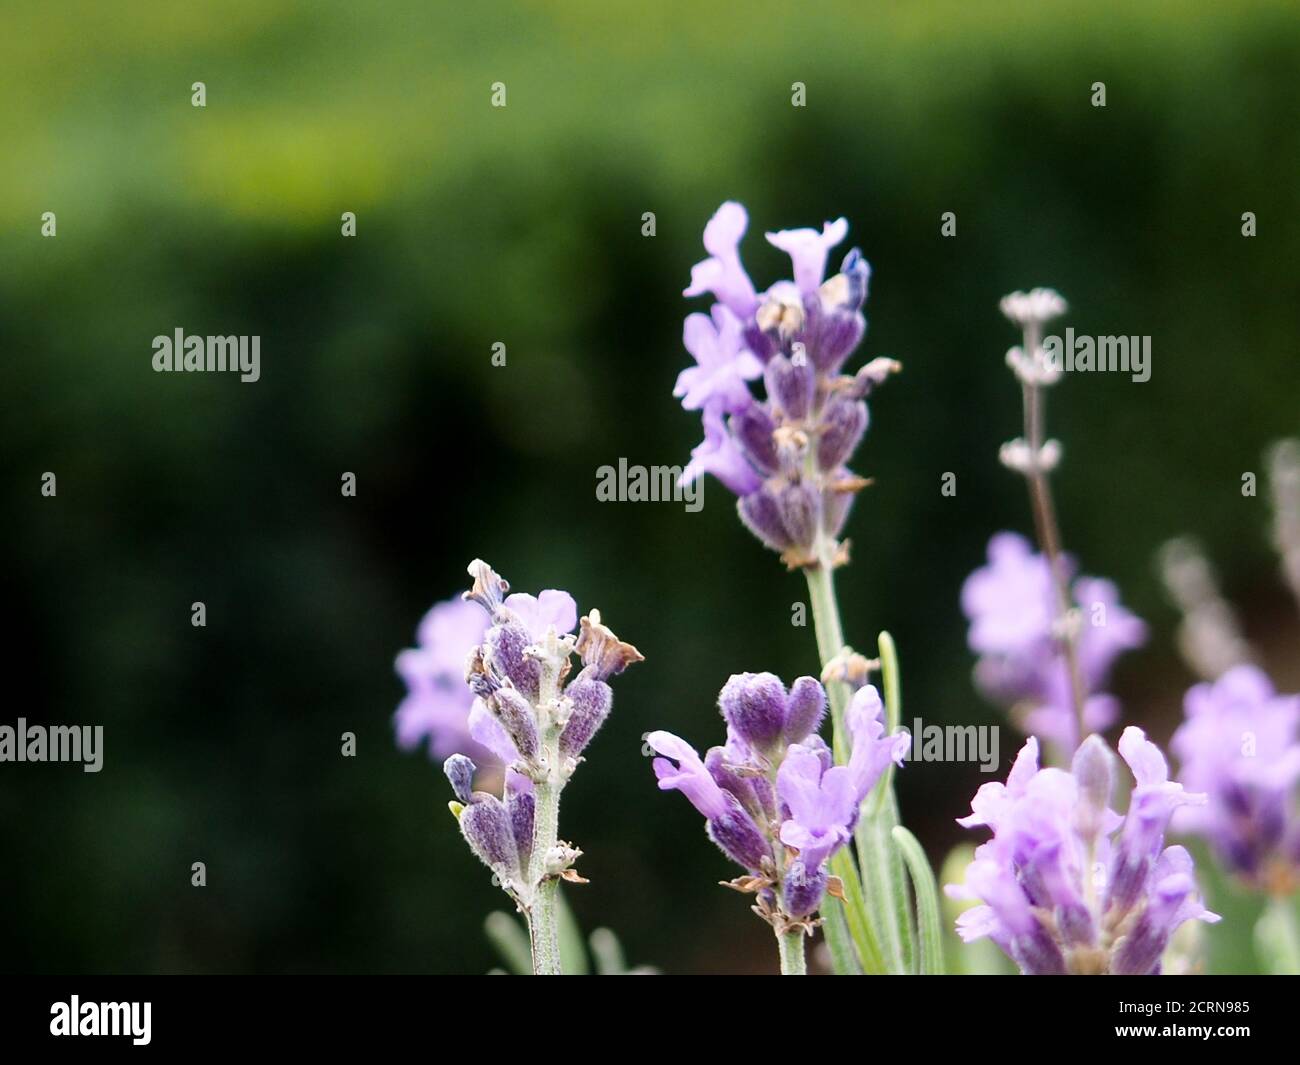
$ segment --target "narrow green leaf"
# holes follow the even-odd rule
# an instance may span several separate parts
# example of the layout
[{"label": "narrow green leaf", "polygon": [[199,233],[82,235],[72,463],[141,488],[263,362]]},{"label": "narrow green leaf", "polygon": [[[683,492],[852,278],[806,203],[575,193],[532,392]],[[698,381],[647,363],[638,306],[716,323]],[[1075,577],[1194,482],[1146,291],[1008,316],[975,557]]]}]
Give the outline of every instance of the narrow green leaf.
[{"label": "narrow green leaf", "polygon": [[561,970],[564,975],[587,975],[589,971],[589,964],[582,932],[565,898],[563,889],[557,892],[558,901],[557,909]]},{"label": "narrow green leaf", "polygon": [[859,964],[853,941],[847,924],[846,907],[838,904],[836,900],[827,900],[822,907],[823,930],[836,975],[861,975],[862,970]]},{"label": "narrow green leaf", "polygon": [[[860,876],[853,856],[846,847],[836,854],[831,861],[831,872],[841,880],[844,893],[843,903],[838,908],[843,910],[846,924],[856,951],[855,970],[871,975],[878,975],[886,972],[879,945],[870,924]],[[823,902],[823,912],[837,908],[833,900]]]},{"label": "narrow green leaf", "polygon": [[612,930],[605,928],[596,928],[590,935],[588,941],[598,975],[622,975],[626,973],[627,967],[625,956],[618,938]]},{"label": "narrow green leaf", "polygon": [[[890,835],[893,828],[899,824],[897,805],[893,789],[893,765],[882,776],[863,807],[856,834],[864,888],[869,915],[888,973],[907,974],[916,972],[915,935],[903,860]],[[896,648],[889,633],[881,632],[879,642],[887,731],[893,732],[901,718],[901,691]]]},{"label": "narrow green leaf", "polygon": [[527,932],[522,923],[512,915],[502,911],[497,911],[489,914],[485,920],[484,927],[487,938],[497,951],[508,968],[515,975],[530,975],[532,971],[531,949]]},{"label": "narrow green leaf", "polygon": [[944,973],[938,890],[932,869],[919,843],[913,834],[902,826],[895,826],[891,834],[908,868],[915,897],[920,946],[919,955],[919,970],[922,975],[935,975]]}]

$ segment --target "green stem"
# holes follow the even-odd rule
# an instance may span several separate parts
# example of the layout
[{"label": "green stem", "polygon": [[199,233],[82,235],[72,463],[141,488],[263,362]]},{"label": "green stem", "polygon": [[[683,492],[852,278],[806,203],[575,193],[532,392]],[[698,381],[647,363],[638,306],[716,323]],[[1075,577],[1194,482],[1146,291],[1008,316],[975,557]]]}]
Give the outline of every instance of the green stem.
[{"label": "green stem", "polygon": [[555,846],[558,833],[558,816],[560,788],[550,781],[535,783],[535,818],[533,846],[529,866],[529,879],[534,887],[527,913],[534,975],[561,975],[558,903],[559,881],[555,876],[547,877],[545,866],[548,854]]},{"label": "green stem", "polygon": [[777,934],[780,956],[781,975],[806,975],[805,936],[802,929],[795,930]]},{"label": "green stem", "polygon": [[559,885],[559,880],[553,878],[542,883],[535,892],[528,916],[534,975],[561,975],[560,954],[558,936],[557,905]]},{"label": "green stem", "polygon": [[[823,668],[844,648],[844,640],[833,582],[833,571],[827,558],[822,563],[804,570],[807,582],[820,661]],[[838,680],[826,684],[831,709],[833,749],[836,763],[844,763],[848,761],[849,750],[844,718],[849,696],[848,685]]]}]

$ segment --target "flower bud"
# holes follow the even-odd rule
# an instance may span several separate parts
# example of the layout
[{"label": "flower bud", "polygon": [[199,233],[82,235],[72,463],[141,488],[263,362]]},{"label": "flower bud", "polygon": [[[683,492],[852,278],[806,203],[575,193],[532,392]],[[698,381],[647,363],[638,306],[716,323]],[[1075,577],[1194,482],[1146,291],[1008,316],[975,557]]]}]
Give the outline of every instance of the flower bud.
[{"label": "flower bud", "polygon": [[488,701],[488,705],[514,744],[521,758],[528,762],[536,758],[539,748],[539,738],[533,709],[520,693],[510,686],[502,686]]},{"label": "flower bud", "polygon": [[1088,737],[1074,754],[1071,771],[1078,785],[1079,800],[1076,812],[1076,828],[1085,840],[1090,841],[1109,828],[1105,823],[1114,784],[1114,757],[1103,740],[1095,734]]},{"label": "flower bud", "polygon": [[766,475],[774,473],[778,467],[778,458],[773,434],[775,430],[774,422],[764,405],[755,403],[739,413],[732,416],[729,422],[733,438],[744,455],[755,468]]},{"label": "flower bud", "polygon": [[444,772],[452,786],[453,792],[457,800],[464,804],[469,804],[471,800],[472,785],[473,775],[477,767],[471,759],[462,754],[455,754],[445,760],[443,767]]},{"label": "flower bud", "polygon": [[743,673],[731,677],[720,693],[719,704],[724,719],[739,739],[756,751],[764,753],[771,751],[782,736],[786,718],[786,692],[779,678],[770,673]]},{"label": "flower bud", "polygon": [[816,341],[810,346],[811,357],[817,370],[826,375],[833,375],[838,371],[863,338],[866,328],[865,320],[860,313],[837,309],[819,316]]},{"label": "flower bud", "polygon": [[509,679],[517,690],[530,700],[537,698],[539,691],[541,664],[538,660],[525,654],[525,650],[533,643],[532,637],[524,625],[516,620],[508,620],[491,627],[485,637],[486,656],[492,671]]},{"label": "flower bud", "polygon": [[819,467],[824,471],[837,468],[849,459],[861,441],[868,424],[868,412],[865,403],[835,396],[827,405],[822,413],[820,434],[817,454]]},{"label": "flower bud", "polygon": [[505,804],[521,870],[526,868],[530,860],[534,831],[535,809],[535,798],[530,780],[522,775],[507,769],[505,789]]},{"label": "flower bud", "polygon": [[758,872],[764,859],[770,856],[770,848],[756,825],[731,793],[723,793],[727,796],[729,809],[719,817],[708,821],[706,829],[708,835],[729,858],[753,872]]},{"label": "flower bud", "polygon": [[788,549],[792,542],[782,520],[780,508],[770,486],[766,484],[758,490],[740,498],[737,505],[739,515],[744,525],[762,542],[771,549],[779,552]]},{"label": "flower bud", "polygon": [[826,694],[821,684],[812,677],[804,676],[795,680],[791,686],[787,705],[784,738],[788,744],[798,743],[817,731],[820,726],[826,707]]},{"label": "flower bud", "polygon": [[510,819],[504,805],[493,796],[476,793],[473,801],[462,813],[459,822],[463,835],[475,854],[503,880],[519,878],[518,853]]},{"label": "flower bud", "polygon": [[735,796],[742,806],[758,821],[764,820],[766,816],[762,802],[753,785],[762,779],[738,771],[729,764],[726,748],[719,746],[709,748],[704,757],[704,765],[713,779],[719,787]]},{"label": "flower bud", "polygon": [[612,689],[603,680],[597,679],[592,667],[587,667],[565,690],[565,694],[572,702],[571,714],[560,735],[559,744],[560,753],[565,757],[574,758],[581,754],[608,716],[612,703]]},{"label": "flower bud", "polygon": [[783,900],[785,913],[792,917],[804,917],[817,910],[824,896],[827,884],[827,875],[823,866],[809,872],[803,860],[795,860],[787,870],[783,883]]},{"label": "flower bud", "polygon": [[784,488],[777,499],[782,523],[793,546],[809,551],[816,540],[821,518],[821,495],[812,485],[805,483],[794,483]]},{"label": "flower bud", "polygon": [[768,362],[765,371],[765,381],[768,395],[787,418],[798,420],[806,416],[811,406],[814,390],[814,372],[807,354],[802,354],[797,361],[783,355],[777,355]]}]

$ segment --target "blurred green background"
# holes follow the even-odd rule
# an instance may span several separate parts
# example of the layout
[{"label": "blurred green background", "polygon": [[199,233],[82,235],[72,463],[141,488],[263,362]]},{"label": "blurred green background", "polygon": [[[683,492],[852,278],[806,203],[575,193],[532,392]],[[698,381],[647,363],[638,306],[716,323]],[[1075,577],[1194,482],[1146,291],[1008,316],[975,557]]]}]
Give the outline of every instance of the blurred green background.
[{"label": "blurred green background", "polygon": [[[104,724],[106,768],[95,776],[68,766],[0,765],[0,966],[11,971],[483,971],[495,962],[480,923],[502,900],[458,837],[438,768],[393,746],[390,716],[403,691],[390,665],[430,603],[460,590],[469,558],[486,557],[520,590],[565,587],[648,656],[617,684],[615,713],[565,797],[564,834],[582,845],[588,886],[567,891],[581,923],[615,927],[633,960],[680,972],[772,970],[771,935],[718,880],[732,874],[684,800],[657,794],[639,736],[666,727],[705,747],[721,736],[713,700],[736,671],[815,672],[813,633],[789,625],[804,585],[740,528],[727,493],[710,481],[700,514],[674,504],[597,503],[594,470],[605,463],[684,464],[699,427],[669,394],[688,357],[680,343],[684,287],[708,216],[726,197],[744,201],[753,221],[742,254],[761,287],[786,265],[758,234],[845,215],[874,270],[863,356],[895,355],[906,371],[879,393],[856,468],[877,479],[849,522],[855,560],[839,581],[848,636],[861,647],[888,626],[902,650],[905,721],[996,723],[1001,717],[972,691],[958,588],[998,528],[1031,529],[1023,485],[996,464],[997,445],[1018,432],[1019,395],[1002,357],[1016,337],[996,312],[1005,291],[1046,283],[1066,294],[1078,333],[1152,335],[1153,376],[1072,375],[1053,393],[1049,426],[1067,450],[1056,488],[1066,542],[1090,573],[1114,577],[1153,631],[1148,648],[1123,660],[1115,685],[1129,716],[1166,742],[1190,677],[1173,652],[1173,623],[1151,560],[1161,540],[1184,531],[1204,539],[1280,686],[1300,686],[1296,620],[1267,542],[1268,502],[1239,491],[1269,441],[1300,429],[1297,362],[1300,16],[1294,3],[869,4],[517,3],[370,5],[253,0],[223,4],[6,4],[0,53],[0,289],[9,699],[4,721]],[[900,773],[902,813],[939,863],[982,776],[974,766],[919,764]],[[150,341],[174,330],[262,336],[262,378],[152,373]],[[1232,918],[1208,932],[1219,969],[1248,968],[1249,901],[1212,898]],[[339,757],[342,731],[358,734],[359,757]],[[357,473],[358,498],[340,497],[341,472]],[[207,629],[190,627],[192,601],[208,604]],[[58,473],[58,498],[39,495],[42,472]],[[189,886],[194,860],[207,862],[208,888]],[[341,212],[357,212],[358,236],[340,237]],[[957,239],[939,236],[942,212],[957,213]],[[1241,237],[1241,212],[1256,212],[1260,235]],[[507,84],[508,107],[489,107],[492,82]],[[57,238],[39,235],[43,211],[57,212]],[[191,107],[190,83],[202,80],[208,107]],[[792,82],[807,84],[807,107],[791,107]],[[490,365],[494,342],[508,345],[507,367]]]}]

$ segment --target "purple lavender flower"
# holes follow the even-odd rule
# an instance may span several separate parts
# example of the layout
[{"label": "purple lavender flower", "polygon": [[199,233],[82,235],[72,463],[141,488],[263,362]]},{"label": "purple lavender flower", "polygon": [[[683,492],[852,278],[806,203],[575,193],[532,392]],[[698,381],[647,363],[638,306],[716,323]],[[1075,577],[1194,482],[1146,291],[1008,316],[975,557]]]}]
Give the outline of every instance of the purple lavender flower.
[{"label": "purple lavender flower", "polygon": [[832,881],[825,866],[830,857],[851,839],[861,803],[892,760],[901,765],[911,739],[904,731],[885,738],[881,701],[870,685],[856,693],[847,715],[854,750],[848,765],[833,766],[831,752],[815,732],[825,714],[826,696],[821,684],[810,677],[799,678],[788,690],[772,673],[732,675],[720,694],[719,703],[727,728],[727,744],[710,749],[702,760],[690,744],[669,732],[648,733],[646,743],[659,755],[652,764],[661,790],[680,790],[706,819],[706,832],[725,854],[749,873],[732,885],[759,894],[759,914],[779,929],[812,919]]},{"label": "purple lavender flower", "polygon": [[1257,888],[1279,896],[1291,893],[1300,881],[1300,821],[1294,801],[1295,785],[1300,775],[1300,696],[1278,695],[1268,677],[1255,666],[1241,665],[1229,670],[1215,682],[1198,684],[1189,690],[1185,699],[1186,720],[1175,733],[1170,745],[1180,762],[1182,779],[1190,786],[1209,794],[1207,805],[1179,810],[1173,826],[1179,831],[1200,834],[1209,841],[1223,865]]},{"label": "purple lavender flower", "polygon": [[417,648],[402,651],[396,658],[396,670],[407,685],[408,692],[395,713],[394,721],[398,746],[411,750],[426,740],[430,757],[441,758],[458,751],[470,754],[481,762],[492,758],[485,748],[471,739],[469,719],[473,696],[465,681],[465,663],[470,651],[480,643],[490,621],[482,607],[456,598],[433,605],[421,621],[417,631]]},{"label": "purple lavender flower", "polygon": [[[962,587],[962,609],[970,621],[968,643],[980,657],[975,672],[977,685],[989,700],[1014,707],[1024,730],[1055,745],[1068,754],[1078,745],[1078,728],[1072,705],[1071,679],[1063,644],[1056,630],[1056,594],[1049,562],[1017,533],[997,533],[988,544],[988,564],[971,573]],[[1072,581],[1071,592],[1079,615],[1078,660],[1086,697],[1084,708],[1085,724],[1089,731],[1102,731],[1118,719],[1118,702],[1103,690],[1115,660],[1122,652],[1142,645],[1147,637],[1145,624],[1120,604],[1117,587],[1107,580],[1079,576]]]},{"label": "purple lavender flower", "polygon": [[[560,972],[555,893],[559,879],[585,883],[572,866],[582,852],[557,837],[559,797],[612,706],[612,691],[607,680],[643,658],[636,648],[619,640],[594,610],[582,618],[578,636],[571,635],[578,615],[571,595],[552,589],[533,595],[509,594],[508,583],[480,559],[468,567],[474,584],[464,598],[489,620],[477,644],[466,657],[464,678],[473,700],[468,719],[471,736],[505,766],[503,797],[472,790],[475,763],[461,753],[450,757],[444,767],[456,799],[450,807],[470,848],[492,871],[529,921],[535,973],[554,974]],[[569,677],[575,652],[583,665],[577,676]]]},{"label": "purple lavender flower", "polygon": [[[691,314],[686,321],[683,339],[699,364],[682,372],[674,392],[687,410],[702,410],[705,436],[683,474],[685,484],[709,472],[737,496],[741,520],[767,547],[779,552],[791,567],[839,564],[846,557],[838,540],[854,497],[867,483],[847,467],[868,425],[865,396],[899,366],[891,360],[878,358],[852,377],[839,372],[864,335],[866,326],[862,311],[871,270],[856,248],[846,256],[837,275],[825,280],[828,255],[847,235],[846,219],[826,223],[821,230],[798,229],[766,234],[770,243],[790,254],[793,277],[758,293],[739,260],[738,244],[749,223],[744,207],[730,201],[721,206],[705,228],[704,243],[710,257],[693,267],[687,297],[711,293],[716,299],[711,315]],[[768,398],[761,402],[751,394],[748,383],[763,375]]]},{"label": "purple lavender flower", "polygon": [[688,351],[696,358],[697,366],[681,371],[673,394],[681,398],[683,407],[688,410],[698,410],[714,400],[725,413],[737,413],[750,405],[752,397],[745,382],[762,375],[762,364],[744,345],[741,321],[724,304],[714,304],[711,317],[696,312],[685,319],[683,341]]},{"label": "purple lavender flower", "polygon": [[977,848],[962,885],[947,886],[950,897],[978,899],[981,904],[963,912],[956,926],[964,942],[988,936],[1027,974],[1151,974],[1160,972],[1160,958],[1175,929],[1188,920],[1218,921],[1199,901],[1191,856],[1181,846],[1164,847],[1164,832],[1176,808],[1205,802],[1205,795],[1186,793],[1180,784],[1170,781],[1164,756],[1137,727],[1126,728],[1118,748],[1136,778],[1126,817],[1111,809],[1115,756],[1100,738],[1092,734],[1076,751],[1071,769],[1039,768],[1037,739],[1028,739],[1005,782],[983,784],[972,801],[972,814],[958,821],[965,827],[989,827],[994,837]]},{"label": "purple lavender flower", "polygon": [[686,485],[707,474],[711,474],[733,493],[744,496],[757,490],[762,481],[726,428],[721,405],[712,403],[705,405],[703,413],[704,441],[693,449],[691,461],[683,471],[681,482]]}]

